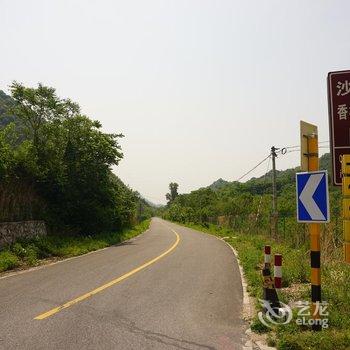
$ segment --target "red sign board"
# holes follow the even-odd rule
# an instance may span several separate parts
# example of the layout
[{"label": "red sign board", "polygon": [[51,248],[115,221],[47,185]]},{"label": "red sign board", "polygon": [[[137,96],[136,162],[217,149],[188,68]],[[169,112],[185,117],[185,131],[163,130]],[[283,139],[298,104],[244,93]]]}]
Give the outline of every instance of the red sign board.
[{"label": "red sign board", "polygon": [[342,185],[341,160],[342,154],[350,154],[350,70],[346,71],[330,72],[328,75],[328,92],[329,112],[330,138],[333,169],[333,181],[334,185]]}]

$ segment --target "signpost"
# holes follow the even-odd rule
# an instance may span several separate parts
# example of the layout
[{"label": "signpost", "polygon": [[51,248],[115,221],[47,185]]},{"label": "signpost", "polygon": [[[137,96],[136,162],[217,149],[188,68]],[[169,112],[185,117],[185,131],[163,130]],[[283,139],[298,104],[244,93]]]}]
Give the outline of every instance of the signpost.
[{"label": "signpost", "polygon": [[[317,136],[318,134],[318,130],[316,125],[311,124],[304,121],[300,121],[300,142],[301,148],[300,146],[301,151],[300,156],[301,154],[301,170],[306,172],[310,170],[309,167],[309,138],[313,135]],[[317,169],[313,169],[318,171],[318,166],[317,165]]]},{"label": "signpost", "polygon": [[[321,278],[320,243],[320,225],[317,219],[322,218],[316,208],[317,207],[322,211],[316,202],[315,192],[317,192],[322,180],[319,176],[311,177],[319,173],[318,141],[317,126],[301,121],[300,125],[301,145],[301,167],[303,171],[312,172],[308,178],[301,179],[299,187],[300,191],[297,195],[298,206],[300,200],[300,205],[304,207],[307,213],[301,213],[303,219],[308,219],[309,224],[310,242],[311,277],[312,316],[314,321],[313,330],[321,330],[321,319],[318,306],[321,301]],[[299,215],[299,207],[298,214]]]},{"label": "signpost", "polygon": [[314,171],[316,172],[298,173],[296,175],[297,207],[297,221],[301,223],[324,223],[329,222],[330,217],[329,212],[328,185],[328,178],[327,171]]},{"label": "signpost", "polygon": [[350,175],[350,70],[345,71],[331,72],[328,75],[328,92],[329,114],[330,137],[333,171],[333,183],[337,186],[342,186],[343,198],[343,221],[344,243],[344,255],[346,263],[350,263]]},{"label": "signpost", "polygon": [[342,190],[343,196],[343,223],[344,245],[344,254],[345,262],[350,264],[350,154],[344,154],[342,158],[342,168],[343,180],[342,178],[343,184]]},{"label": "signpost", "polygon": [[330,72],[328,75],[328,92],[329,114],[330,136],[330,141],[332,158],[333,174],[333,184],[337,186],[342,186],[342,172],[341,170],[342,154],[350,154],[350,70],[344,71]]}]

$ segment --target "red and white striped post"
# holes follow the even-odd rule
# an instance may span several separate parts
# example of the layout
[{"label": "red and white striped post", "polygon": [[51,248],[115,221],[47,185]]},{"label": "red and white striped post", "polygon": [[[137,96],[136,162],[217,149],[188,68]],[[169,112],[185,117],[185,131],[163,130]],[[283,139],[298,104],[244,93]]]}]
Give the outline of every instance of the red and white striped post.
[{"label": "red and white striped post", "polygon": [[282,255],[280,254],[275,254],[274,257],[274,285],[276,289],[280,289],[282,286]]},{"label": "red and white striped post", "polygon": [[[272,308],[279,308],[280,304],[278,299],[278,295],[275,288],[274,287],[274,281],[271,274],[271,246],[267,245],[265,246],[264,247],[264,267],[262,271],[263,279],[263,297],[265,301],[267,301]],[[266,312],[267,310],[265,307],[264,311]]]},{"label": "red and white striped post", "polygon": [[265,268],[269,268],[271,263],[271,246],[267,245],[264,248],[264,264]]}]

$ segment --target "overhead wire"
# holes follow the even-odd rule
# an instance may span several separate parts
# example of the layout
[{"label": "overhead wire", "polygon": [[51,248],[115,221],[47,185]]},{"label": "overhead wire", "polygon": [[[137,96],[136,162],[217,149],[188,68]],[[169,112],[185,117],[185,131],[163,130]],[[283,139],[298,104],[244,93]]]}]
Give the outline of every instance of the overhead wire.
[{"label": "overhead wire", "polygon": [[[265,173],[264,176],[263,183],[265,183],[269,169],[270,164],[271,154],[270,154],[262,160],[260,162],[247,172],[242,175],[242,176],[235,181],[239,181],[248,175],[257,168],[263,163],[267,160],[269,160],[267,164],[267,168]],[[276,153],[280,153],[283,154],[295,152],[300,152],[300,145],[296,145],[292,146],[288,146],[281,148],[276,151]],[[256,216],[256,220],[257,222],[260,213],[260,209],[262,201],[263,194],[261,194],[259,202]],[[328,139],[323,141],[319,141],[319,144],[325,144],[329,143]],[[327,148],[330,146],[326,145],[322,145],[318,147],[321,148]],[[283,153],[283,149],[287,150],[285,151],[287,152]]]},{"label": "overhead wire", "polygon": [[266,157],[251,169],[236,180],[238,182],[239,181],[248,175],[257,168],[268,159],[269,159],[271,155],[270,154]]},{"label": "overhead wire", "polygon": [[[267,156],[251,169],[245,173],[235,181],[239,181],[248,175],[257,168],[268,159],[271,157],[271,154],[270,154]],[[299,152],[300,150],[300,145],[295,145],[293,146],[288,146],[281,148],[275,152],[277,153],[281,153],[283,149],[289,150],[285,153]],[[329,140],[325,140],[323,141],[319,141],[319,144],[322,144],[329,143]],[[322,145],[318,147],[321,148],[328,148],[328,146],[324,145]]]},{"label": "overhead wire", "polygon": [[286,153],[300,152],[300,149],[293,149],[287,152]]},{"label": "overhead wire", "polygon": [[[281,152],[282,149],[289,149],[296,148],[300,148],[300,145],[292,145],[294,146],[289,146],[283,147],[277,152]],[[329,143],[329,140],[326,140],[322,141],[317,142],[320,144]]]}]

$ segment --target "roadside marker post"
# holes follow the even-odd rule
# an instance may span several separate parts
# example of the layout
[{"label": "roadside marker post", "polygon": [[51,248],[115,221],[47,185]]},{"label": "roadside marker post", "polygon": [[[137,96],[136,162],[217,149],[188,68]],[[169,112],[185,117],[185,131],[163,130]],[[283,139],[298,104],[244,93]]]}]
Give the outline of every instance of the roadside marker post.
[{"label": "roadside marker post", "polygon": [[279,309],[280,305],[274,283],[274,280],[271,275],[271,269],[270,271],[271,263],[271,246],[265,246],[264,249],[264,267],[262,271],[263,279],[263,298],[264,300],[269,302],[271,308],[276,310]]},{"label": "roadside marker post", "polygon": [[[310,251],[311,267],[311,286],[312,308],[312,315],[315,322],[312,328],[317,331],[321,330],[321,321],[317,305],[321,302],[321,276],[320,247],[320,223],[311,223],[309,227],[310,231],[310,238],[311,242],[310,246],[311,252]],[[319,168],[318,145],[318,139],[317,135],[313,135],[308,137],[309,163],[309,171],[317,171]]]},{"label": "roadside marker post", "polygon": [[342,183],[343,205],[343,222],[344,244],[344,254],[345,262],[350,263],[350,155],[345,153],[342,157]]},{"label": "roadside marker post", "polygon": [[274,257],[274,285],[277,290],[281,289],[282,287],[282,255],[280,254],[275,254]]},{"label": "roadside marker post", "polygon": [[271,246],[265,246],[264,249],[264,268],[270,268],[271,260]]},{"label": "roadside marker post", "polygon": [[[311,275],[311,296],[312,304],[311,311],[313,320],[314,320],[312,328],[313,330],[317,331],[321,330],[321,318],[318,310],[318,306],[321,302],[321,277],[320,246],[320,223],[309,223],[310,245]],[[318,137],[317,126],[302,121],[300,122],[301,148],[301,170],[309,172],[319,170],[318,141]]]}]

